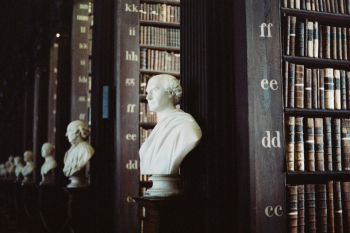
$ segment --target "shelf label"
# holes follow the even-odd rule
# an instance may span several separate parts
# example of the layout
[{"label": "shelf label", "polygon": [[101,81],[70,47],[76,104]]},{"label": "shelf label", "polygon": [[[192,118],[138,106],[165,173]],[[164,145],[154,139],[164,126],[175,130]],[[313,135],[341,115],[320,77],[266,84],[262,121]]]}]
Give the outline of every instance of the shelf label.
[{"label": "shelf label", "polygon": [[126,60],[134,61],[138,61],[138,55],[133,51],[132,50],[130,54],[129,51],[126,51]]},{"label": "shelf label", "polygon": [[136,134],[128,134],[127,133],[126,138],[128,141],[133,140],[131,141],[136,141],[136,137],[137,139]]},{"label": "shelf label", "polygon": [[132,160],[128,160],[130,161],[126,164],[126,168],[130,170],[133,169],[138,169],[138,161],[136,160],[134,160],[134,163]]},{"label": "shelf label", "polygon": [[270,82],[266,79],[262,79],[261,81],[261,85],[262,89],[267,90],[270,88],[275,91],[276,90],[278,89],[278,84],[276,80],[274,79],[273,78]]},{"label": "shelf label", "polygon": [[282,208],[279,204],[278,207],[277,205],[274,209],[272,206],[267,206],[265,209],[265,215],[268,217],[273,217],[275,215],[279,217],[281,217],[283,215]]},{"label": "shelf label", "polygon": [[129,27],[129,35],[132,36],[136,36],[136,31],[135,27]]},{"label": "shelf label", "polygon": [[125,11],[128,12],[137,12],[138,13],[139,12],[136,5],[134,4],[127,4],[126,2],[125,7]]},{"label": "shelf label", "polygon": [[268,136],[263,137],[262,142],[263,147],[267,148],[271,148],[271,145],[276,148],[280,148],[281,146],[280,137],[280,133],[279,131],[275,131],[276,135],[276,136],[271,139],[271,135],[270,131],[266,131],[266,135]]},{"label": "shelf label", "polygon": [[135,79],[133,78],[127,78],[126,81],[125,85],[126,83],[126,86],[135,86]]},{"label": "shelf label", "polygon": [[129,113],[133,113],[134,111],[134,107],[135,109],[136,104],[128,104],[127,107],[127,112]]},{"label": "shelf label", "polygon": [[[271,27],[274,25],[271,23],[267,23],[269,24],[263,23],[259,26],[261,30],[261,34],[260,37],[272,37],[271,34]],[[265,28],[267,28],[267,36],[265,36]]]}]

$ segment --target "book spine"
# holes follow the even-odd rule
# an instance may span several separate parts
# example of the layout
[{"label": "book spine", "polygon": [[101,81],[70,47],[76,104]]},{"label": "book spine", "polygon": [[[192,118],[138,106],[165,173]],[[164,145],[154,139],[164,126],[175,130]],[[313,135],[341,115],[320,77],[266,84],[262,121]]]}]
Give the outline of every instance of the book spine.
[{"label": "book spine", "polygon": [[298,233],[305,233],[305,198],[304,185],[299,185],[297,186],[298,198]]},{"label": "book spine", "polygon": [[343,60],[348,60],[347,42],[347,30],[346,28],[342,28],[342,54]]},{"label": "book spine", "polygon": [[333,59],[337,59],[337,28],[335,27],[331,27],[331,58]]},{"label": "book spine", "polygon": [[295,0],[294,4],[295,8],[296,9],[300,9],[300,0]]},{"label": "book spine", "polygon": [[333,152],[333,156],[334,170],[337,171],[342,171],[341,154],[341,123],[340,119],[336,118],[333,118],[332,121],[332,133],[333,139],[332,144]]},{"label": "book spine", "polygon": [[330,38],[331,38],[330,35],[330,26],[324,26],[323,29],[323,58],[327,58],[327,59],[331,58],[330,53],[331,55],[330,50],[331,52],[330,45],[331,47]]},{"label": "book spine", "polygon": [[319,2],[319,0],[314,0],[315,2],[315,9],[316,11],[320,11]]},{"label": "book spine", "polygon": [[316,232],[316,211],[315,209],[316,205],[315,190],[315,185],[313,184],[305,184],[305,232]]},{"label": "book spine", "polygon": [[348,70],[346,73],[346,91],[347,95],[346,93],[347,99],[347,106],[349,110],[350,108],[350,73]]},{"label": "book spine", "polygon": [[305,71],[305,104],[305,108],[311,109],[312,107],[312,72],[311,68],[306,68]]},{"label": "book spine", "polygon": [[304,142],[303,117],[295,117],[295,139],[294,158],[294,170],[297,171],[303,171],[305,170],[304,157]]},{"label": "book spine", "polygon": [[330,1],[332,0],[326,0],[326,4],[327,12],[329,12],[330,14],[331,10],[331,6]]},{"label": "book spine", "polygon": [[332,148],[332,130],[331,117],[325,117],[324,120],[324,124],[325,142],[325,158],[326,162],[325,163],[325,167],[326,171],[333,171],[333,167]]},{"label": "book spine", "polygon": [[334,86],[333,69],[331,68],[325,68],[324,71],[324,94],[325,108],[328,109],[334,109]]},{"label": "book spine", "polygon": [[315,2],[317,0],[311,0],[311,9],[312,11],[316,11]]},{"label": "book spine", "polygon": [[302,10],[306,10],[306,0],[301,0],[301,8]]},{"label": "book spine", "polygon": [[295,139],[295,118],[294,116],[290,116],[287,118],[286,133],[286,160],[287,170],[290,171],[294,171],[294,157]]},{"label": "book spine", "polygon": [[346,0],[346,14],[350,14],[350,1],[348,0]]},{"label": "book spine", "polygon": [[350,232],[350,182],[343,182],[341,183],[342,195],[342,203],[343,221],[343,228],[346,233]]},{"label": "book spine", "polygon": [[304,56],[304,45],[305,41],[304,34],[305,30],[304,23],[303,21],[298,21],[297,24],[297,31],[296,40],[297,38],[296,49],[297,50],[296,52],[298,56]]},{"label": "book spine", "polygon": [[323,137],[324,139],[323,132],[323,118],[315,118],[315,132],[314,130],[315,136],[315,163],[316,171],[324,171],[324,142]]},{"label": "book spine", "polygon": [[334,212],[334,205],[333,188],[333,181],[327,181],[327,232],[330,233],[335,233]]},{"label": "book spine", "polygon": [[286,7],[288,7],[287,2],[287,0],[283,0],[282,3],[282,7],[288,8]]},{"label": "book spine", "polygon": [[304,65],[296,65],[295,68],[295,107],[298,108],[304,108]]},{"label": "book spine", "polygon": [[318,69],[318,87],[319,99],[320,105],[318,107],[321,109],[325,109],[324,96],[324,69]]},{"label": "book spine", "polygon": [[140,61],[141,67],[141,69],[146,69],[147,60],[146,62],[147,54],[147,50],[146,48],[142,48],[140,53],[140,57],[141,63]]},{"label": "book spine", "polygon": [[331,4],[331,11],[332,13],[336,13],[335,6],[335,0],[331,0],[330,2],[331,2],[330,6]]},{"label": "book spine", "polygon": [[288,96],[289,92],[288,85],[289,87],[288,76],[288,69],[289,65],[287,61],[285,61],[284,64],[284,92],[284,106],[285,108],[289,107],[288,104]]},{"label": "book spine", "polygon": [[335,13],[339,13],[339,11],[338,0],[334,0],[335,9]]},{"label": "book spine", "polygon": [[340,74],[340,70],[334,70],[334,109],[341,109],[341,89]]},{"label": "book spine", "polygon": [[323,48],[322,50],[323,42],[323,26],[321,25],[319,25],[318,32],[318,41],[319,39],[318,46],[319,44],[318,48],[319,52],[318,51],[319,55],[318,53],[319,56],[317,57],[322,58],[323,58]]},{"label": "book spine", "polygon": [[347,101],[346,84],[346,71],[344,70],[340,70],[340,77],[341,99],[341,108],[342,110],[346,110],[347,108]]},{"label": "book spine", "polygon": [[337,27],[337,59],[341,60],[343,59],[342,56],[342,43],[343,45],[342,36],[342,29],[341,27]]},{"label": "book spine", "polygon": [[343,0],[339,0],[338,4],[339,8],[339,12],[340,14],[344,14],[345,13],[344,8],[344,1]]},{"label": "book spine", "polygon": [[324,9],[323,0],[319,0],[320,11],[323,12],[324,12]]},{"label": "book spine", "polygon": [[308,57],[312,57],[314,56],[314,52],[313,45],[314,44],[313,39],[313,35],[314,37],[313,33],[314,23],[312,21],[308,21],[308,28],[307,26],[308,32],[308,39],[307,37],[308,45]]},{"label": "book spine", "polygon": [[305,142],[306,160],[306,170],[309,171],[315,171],[315,147],[314,128],[314,119],[312,118],[306,118],[306,131],[307,133]]},{"label": "book spine", "polygon": [[341,148],[342,166],[343,170],[350,170],[350,119],[343,119],[345,118],[341,119]]},{"label": "book spine", "polygon": [[318,71],[317,73],[318,69],[317,68],[313,68],[312,71],[312,108],[317,109],[318,103]]},{"label": "book spine", "polygon": [[311,0],[305,0],[306,2],[306,10],[311,10]]},{"label": "book spine", "polygon": [[326,184],[317,184],[316,187],[316,221],[317,225],[316,226],[317,232],[325,232],[327,233],[327,199]]},{"label": "book spine", "polygon": [[341,186],[341,182],[337,181],[335,181],[334,184],[334,213],[335,231],[337,233],[343,233],[343,222],[342,203]]},{"label": "book spine", "polygon": [[290,233],[296,233],[298,228],[298,193],[297,186],[287,186],[287,191],[286,189],[287,195],[287,232]]},{"label": "book spine", "polygon": [[318,29],[318,23],[316,20],[313,25],[313,57],[318,58],[319,56],[318,51],[319,45],[318,42],[319,44],[318,32],[319,34]]},{"label": "book spine", "polygon": [[295,64],[293,63],[289,63],[288,76],[288,84],[289,82],[288,89],[288,104],[289,108],[294,108],[294,102],[295,84]]},{"label": "book spine", "polygon": [[308,57],[306,56],[308,56],[308,20],[306,17],[304,20],[305,23],[304,24],[305,29],[304,34],[304,42],[305,40],[304,47],[304,56]]},{"label": "book spine", "polygon": [[290,19],[290,56],[295,56],[295,44],[296,40],[295,42],[296,32],[296,18],[295,16],[291,16]]}]

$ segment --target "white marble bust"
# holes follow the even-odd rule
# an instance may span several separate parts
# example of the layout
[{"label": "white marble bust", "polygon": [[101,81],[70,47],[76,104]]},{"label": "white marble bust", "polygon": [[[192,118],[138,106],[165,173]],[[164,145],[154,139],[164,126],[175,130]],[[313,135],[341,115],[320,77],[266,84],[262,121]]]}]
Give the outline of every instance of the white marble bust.
[{"label": "white marble bust", "polygon": [[16,166],[15,171],[16,178],[16,182],[21,182],[23,178],[22,174],[21,173],[22,170],[24,166],[23,167],[22,157],[18,156],[17,155],[14,159],[14,162]]},{"label": "white marble bust", "polygon": [[55,148],[56,147],[52,144],[48,142],[46,143],[44,143],[41,150],[42,156],[45,160],[45,161],[41,168],[42,182],[41,180],[40,185],[52,184],[52,169],[56,168],[57,166],[57,164],[55,160],[53,155]]},{"label": "white marble bust", "polygon": [[89,130],[82,121],[77,120],[71,122],[68,126],[66,135],[68,139],[71,144],[71,148],[66,152],[64,159],[64,163],[65,165],[63,171],[66,177],[75,177],[80,180],[78,182],[75,178],[71,179],[72,183],[66,187],[75,187],[84,186],[86,177],[85,176],[85,167],[94,153],[94,149],[89,144],[86,140],[88,139],[89,135]]},{"label": "white marble bust", "polygon": [[0,164],[0,179],[5,179],[6,175],[6,171],[5,164]]},{"label": "white marble bust", "polygon": [[29,184],[34,182],[33,179],[33,172],[36,166],[35,165],[33,161],[33,153],[30,151],[26,151],[24,154],[24,160],[26,163],[26,164],[21,171],[22,174],[24,178],[22,182],[22,184]]},{"label": "white marble bust", "polygon": [[198,145],[202,135],[202,131],[192,116],[175,107],[179,102],[182,93],[182,89],[178,80],[174,76],[162,74],[153,77],[149,80],[146,91],[148,103],[150,110],[156,112],[159,121],[150,135],[142,145],[139,152],[141,167],[141,174],[158,174],[177,175],[179,172],[179,168],[182,161],[187,154]]},{"label": "white marble bust", "polygon": [[5,165],[6,166],[7,178],[9,180],[14,180],[15,178],[15,167],[16,167],[14,163],[14,158],[13,156],[9,156],[9,158]]}]

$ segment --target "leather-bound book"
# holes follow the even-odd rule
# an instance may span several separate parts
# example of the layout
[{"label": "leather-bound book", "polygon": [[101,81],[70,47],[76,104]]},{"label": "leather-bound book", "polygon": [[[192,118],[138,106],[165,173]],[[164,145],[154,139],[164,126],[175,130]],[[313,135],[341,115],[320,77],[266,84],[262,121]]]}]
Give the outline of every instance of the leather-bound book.
[{"label": "leather-bound book", "polygon": [[342,56],[342,43],[343,45],[342,36],[342,29],[341,27],[337,27],[337,59],[341,60],[343,59]]},{"label": "leather-bound book", "polygon": [[323,118],[315,118],[315,127],[314,131],[315,135],[315,165],[316,171],[324,171],[324,142],[323,137],[324,139],[323,132]]},{"label": "leather-bound book", "polygon": [[295,105],[294,104],[295,100],[294,102],[295,85],[295,64],[293,63],[289,63],[288,76],[288,81],[289,85],[288,86],[288,107],[290,108],[294,108]]},{"label": "leather-bound book", "polygon": [[324,150],[325,158],[325,170],[328,171],[333,171],[333,165],[332,146],[332,130],[331,117],[325,117],[324,120],[324,132],[325,142],[324,146],[325,146]]},{"label": "leather-bound book", "polygon": [[331,9],[331,6],[330,1],[332,0],[326,0],[326,11],[330,13],[331,11],[332,13]]},{"label": "leather-bound book", "polygon": [[319,39],[318,44],[318,56],[319,58],[323,58],[323,47],[322,49],[323,45],[323,27],[322,25],[318,25],[318,41]]},{"label": "leather-bound book", "polygon": [[290,19],[290,56],[295,56],[295,45],[296,39],[295,41],[296,33],[296,18],[295,16],[291,16]]},{"label": "leather-bound book", "polygon": [[294,156],[295,138],[295,117],[293,116],[288,116],[286,120],[286,162],[287,170],[290,171],[294,171]]},{"label": "leather-bound book", "polygon": [[341,184],[341,182],[337,181],[334,181],[334,213],[335,231],[337,233],[343,233],[343,220],[342,203]]},{"label": "leather-bound book", "polygon": [[295,117],[295,139],[294,158],[294,170],[297,171],[303,171],[305,170],[304,157],[304,138],[303,121],[303,117]]},{"label": "leather-bound book", "polygon": [[305,35],[304,37],[305,31],[305,25],[304,21],[297,20],[296,31],[296,55],[299,56],[305,56],[304,43],[305,45]]},{"label": "leather-bound book", "polygon": [[341,85],[340,78],[340,70],[336,70],[335,68],[334,73],[334,109],[341,109],[341,90],[340,83]]},{"label": "leather-bound book", "polygon": [[297,233],[298,227],[298,193],[297,186],[295,185],[289,185],[286,187],[287,197],[287,232],[290,233]]},{"label": "leather-bound book", "polygon": [[291,24],[290,19],[292,18],[288,15],[284,16],[285,31],[284,34],[285,32],[284,45],[284,54],[286,55],[290,55],[290,28]]},{"label": "leather-bound book", "polygon": [[345,13],[344,6],[344,0],[337,0],[339,1],[338,4],[338,9],[340,14],[344,14]]},{"label": "leather-bound book", "polygon": [[346,93],[347,97],[346,95],[347,99],[347,109],[350,109],[350,71],[347,71],[346,74],[346,91],[347,95]]},{"label": "leather-bound book", "polygon": [[315,185],[313,184],[305,184],[305,231],[306,233],[313,232],[311,233],[316,233],[316,206],[315,189]]},{"label": "leather-bound book", "polygon": [[341,148],[342,166],[343,170],[350,170],[350,119],[341,118]]},{"label": "leather-bound book", "polygon": [[335,233],[334,213],[334,204],[333,187],[333,181],[328,181],[327,184],[327,225],[328,233]]},{"label": "leather-bound book", "polygon": [[340,70],[340,81],[341,97],[341,108],[342,110],[346,110],[347,108],[347,101],[346,84],[346,71],[344,70]]},{"label": "leather-bound book", "polygon": [[289,107],[288,104],[288,96],[289,92],[288,85],[289,87],[288,74],[288,69],[289,65],[287,61],[284,61],[284,67],[283,65],[284,73],[284,90],[283,94],[284,100],[284,106],[285,108]]},{"label": "leather-bound book", "polygon": [[318,108],[321,109],[325,109],[324,94],[324,69],[318,69],[318,97],[319,95],[318,102]]},{"label": "leather-bound book", "polygon": [[304,185],[302,184],[303,185],[298,185],[297,189],[298,193],[298,233],[305,233],[305,196]]},{"label": "leather-bound book", "polygon": [[296,65],[295,68],[295,107],[298,108],[304,108],[304,65]]},{"label": "leather-bound book", "polygon": [[315,171],[315,147],[314,128],[314,119],[312,118],[306,118],[306,138],[305,143],[306,163],[306,170],[309,171]]},{"label": "leather-bound book", "polygon": [[312,108],[317,109],[318,107],[318,90],[317,92],[318,88],[318,70],[317,68],[313,68],[312,71]]},{"label": "leather-bound book", "polygon": [[338,118],[333,118],[332,121],[332,137],[333,137],[332,141],[333,157],[334,171],[342,171],[341,152],[341,120]]},{"label": "leather-bound book", "polygon": [[327,199],[326,184],[317,184],[316,187],[316,224],[317,232],[323,233],[327,233]]},{"label": "leather-bound book", "polygon": [[313,37],[314,23],[312,21],[308,21],[307,29],[308,31],[307,43],[308,48],[307,52],[308,50],[307,56],[310,57],[314,57],[313,41]]},{"label": "leather-bound book", "polygon": [[312,107],[312,69],[310,68],[305,68],[305,72],[304,70],[305,76],[305,92],[304,90],[305,98],[305,108],[311,109]]},{"label": "leather-bound book", "polygon": [[325,108],[328,109],[334,109],[334,73],[332,68],[325,68],[324,71],[324,92]]},{"label": "leather-bound book", "polygon": [[331,58],[333,59],[337,59],[337,27],[331,27],[331,35],[330,33],[331,37],[330,41],[331,43]]},{"label": "leather-bound book", "polygon": [[343,27],[345,28],[342,28],[342,54],[343,60],[348,60],[348,53],[347,49],[348,51],[347,46],[348,48],[347,43],[348,43],[347,40],[347,28]]},{"label": "leather-bound book", "polygon": [[350,182],[341,182],[342,194],[342,203],[343,221],[343,229],[344,233],[349,233],[350,231]]},{"label": "leather-bound book", "polygon": [[318,23],[316,20],[313,24],[313,57],[318,58],[319,56],[319,50],[318,52],[319,47],[318,28]]},{"label": "leather-bound book", "polygon": [[306,10],[311,10],[311,0],[305,0],[306,2]]},{"label": "leather-bound book", "polygon": [[331,58],[331,44],[330,39],[331,41],[330,33],[331,27],[329,26],[323,26],[323,35],[322,39],[323,47],[323,58],[327,58],[327,59]]}]

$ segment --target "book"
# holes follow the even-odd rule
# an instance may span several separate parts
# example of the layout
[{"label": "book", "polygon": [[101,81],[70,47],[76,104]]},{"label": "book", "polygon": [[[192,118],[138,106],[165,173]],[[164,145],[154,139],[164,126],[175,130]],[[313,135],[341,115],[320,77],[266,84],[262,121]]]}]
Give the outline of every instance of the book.
[{"label": "book", "polygon": [[315,185],[313,184],[305,184],[305,232],[316,232],[316,206],[315,189]]},{"label": "book", "polygon": [[341,108],[342,110],[346,110],[347,108],[347,101],[346,84],[346,71],[344,70],[340,70],[340,84],[341,100]]},{"label": "book", "polygon": [[344,28],[342,28],[342,56],[343,60],[348,60],[347,42],[347,30],[344,26]]},{"label": "book", "polygon": [[284,90],[283,94],[284,100],[284,106],[285,108],[289,107],[288,104],[288,96],[289,92],[288,85],[289,87],[288,74],[288,68],[289,66],[288,61],[284,61],[284,67],[283,65],[284,73]]},{"label": "book", "polygon": [[297,186],[298,198],[298,233],[304,233],[305,231],[305,195],[304,186],[303,184]]},{"label": "book", "polygon": [[326,10],[327,8],[326,12],[331,12],[331,6],[330,1],[332,0],[326,0]]},{"label": "book", "polygon": [[342,118],[341,121],[341,152],[342,159],[341,157],[342,166],[343,170],[350,170],[350,119],[348,119]]},{"label": "book", "polygon": [[289,116],[286,120],[286,144],[285,148],[286,152],[286,161],[287,171],[294,171],[294,162],[295,134],[295,117],[293,116]]},{"label": "book", "polygon": [[304,155],[304,138],[303,121],[303,117],[297,117],[299,116],[295,117],[295,140],[294,159],[294,170],[297,171],[303,171],[305,170]]},{"label": "book", "polygon": [[298,108],[304,108],[304,65],[295,65],[295,107]]},{"label": "book", "polygon": [[311,0],[305,0],[306,2],[306,10],[311,10]]},{"label": "book", "polygon": [[308,21],[308,27],[307,25],[308,35],[307,40],[308,44],[307,42],[308,50],[308,54],[307,52],[308,57],[314,57],[314,53],[313,44],[314,46],[313,38],[314,34],[313,33],[314,27],[314,23],[312,21]]},{"label": "book", "polygon": [[324,139],[323,132],[323,118],[315,118],[314,122],[315,126],[314,132],[315,136],[315,167],[316,171],[323,171],[325,170],[324,165],[324,142],[323,137]]},{"label": "book", "polygon": [[323,47],[322,49],[323,45],[323,27],[324,26],[320,25],[318,27],[318,41],[319,39],[318,44],[318,56],[319,58],[323,58]]},{"label": "book", "polygon": [[333,181],[327,181],[327,232],[330,233],[335,233],[335,229],[334,214],[334,202],[333,185]]},{"label": "book", "polygon": [[321,109],[325,109],[324,96],[324,69],[318,69],[318,100],[318,108]]},{"label": "book", "polygon": [[300,9],[300,0],[295,0],[294,4],[295,8],[296,9]]},{"label": "book", "polygon": [[296,55],[299,56],[303,56],[305,55],[304,50],[304,45],[305,41],[304,34],[305,32],[304,21],[299,21],[301,20],[297,21],[296,32]]},{"label": "book", "polygon": [[311,109],[312,107],[312,72],[311,68],[305,68],[305,108]]},{"label": "book", "polygon": [[294,106],[295,100],[294,102],[295,85],[295,64],[289,62],[288,77],[288,107],[290,108],[294,108],[295,104]]},{"label": "book", "polygon": [[290,16],[290,40],[289,38],[290,42],[290,51],[289,55],[291,56],[295,56],[295,45],[296,39],[295,41],[296,33],[296,17],[294,16]]},{"label": "book", "polygon": [[315,146],[314,127],[314,118],[306,118],[306,138],[305,142],[306,162],[306,170],[309,171],[315,171]]},{"label": "book", "polygon": [[324,146],[325,146],[324,150],[325,156],[325,170],[328,171],[333,171],[333,166],[332,147],[332,128],[331,117],[325,117],[324,120],[324,132],[325,142]]},{"label": "book", "polygon": [[318,0],[311,0],[311,9],[312,11],[316,11],[316,7],[315,2]]},{"label": "book", "polygon": [[340,83],[341,85],[340,78],[340,70],[335,69],[334,72],[334,109],[341,109],[341,90]]},{"label": "book", "polygon": [[348,70],[346,73],[346,91],[347,95],[346,93],[347,103],[347,109],[349,109],[350,107],[350,73]]},{"label": "book", "polygon": [[[318,52],[319,46],[319,41],[318,34],[319,36],[318,27],[318,23],[316,20],[313,24],[313,57],[318,58],[319,56]],[[316,1],[317,3],[317,0]]]},{"label": "book", "polygon": [[341,120],[338,118],[333,118],[332,121],[332,137],[333,137],[332,141],[333,157],[334,171],[342,171],[341,152]]},{"label": "book", "polygon": [[343,59],[342,56],[343,52],[342,51],[342,43],[343,45],[342,36],[342,29],[341,27],[337,27],[337,59],[341,60]]},{"label": "book", "polygon": [[294,8],[294,0],[288,0],[288,7],[290,8]]},{"label": "book", "polygon": [[336,13],[335,6],[335,0],[330,0],[331,5],[330,3],[331,9],[331,11],[329,12]]},{"label": "book", "polygon": [[287,197],[287,228],[288,232],[297,232],[298,224],[298,186],[293,185],[289,185],[286,187]]},{"label": "book", "polygon": [[344,8],[344,0],[339,0],[338,5],[339,12],[340,14],[344,14],[345,13]]},{"label": "book", "polygon": [[342,203],[341,186],[341,182],[337,181],[334,181],[334,216],[335,232],[338,233],[342,233],[343,231],[343,222]]},{"label": "book", "polygon": [[350,182],[341,182],[342,196],[342,203],[343,221],[343,228],[346,233],[350,232]]},{"label": "book", "polygon": [[312,108],[317,109],[318,107],[318,70],[317,68],[313,68],[312,71]]},{"label": "book", "polygon": [[326,184],[317,184],[316,187],[316,226],[317,232],[327,232],[327,199]]},{"label": "book", "polygon": [[325,68],[324,71],[324,93],[325,109],[334,109],[334,78],[333,69],[331,68]]},{"label": "book", "polygon": [[330,38],[331,46],[331,58],[333,59],[337,59],[337,27],[331,27],[331,40]]},{"label": "book", "polygon": [[331,41],[330,43],[331,38],[330,33],[331,27],[329,26],[324,26],[323,29],[323,38],[322,36],[323,44],[323,50],[322,48],[323,54],[323,58],[327,58],[327,59],[331,58]]}]

